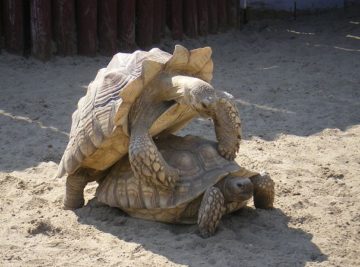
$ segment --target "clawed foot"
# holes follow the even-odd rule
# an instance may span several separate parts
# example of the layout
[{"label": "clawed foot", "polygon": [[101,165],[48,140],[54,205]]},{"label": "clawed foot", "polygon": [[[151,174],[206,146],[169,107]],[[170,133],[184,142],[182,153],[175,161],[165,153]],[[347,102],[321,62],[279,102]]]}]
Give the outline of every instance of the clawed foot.
[{"label": "clawed foot", "polygon": [[129,157],[131,165],[135,175],[136,175],[145,181],[150,184],[154,184],[167,189],[175,187],[176,182],[179,178],[179,171],[167,164],[158,150],[149,134],[144,135],[136,137],[131,141],[129,151]]},{"label": "clawed foot", "polygon": [[273,208],[274,198],[275,195],[274,182],[267,173],[264,172],[250,178],[250,179],[254,186],[254,204],[256,208],[267,209]]},{"label": "clawed foot", "polygon": [[230,144],[226,142],[221,142],[223,141],[219,140],[218,147],[218,151],[221,156],[230,161],[234,160],[236,156],[237,151],[238,153],[239,146],[237,143],[233,144]]},{"label": "clawed foot", "polygon": [[216,109],[214,118],[213,118],[215,126],[216,135],[219,143],[218,150],[221,155],[228,160],[234,160],[239,149],[241,138],[241,123],[239,113],[234,102],[224,96],[219,99]]}]

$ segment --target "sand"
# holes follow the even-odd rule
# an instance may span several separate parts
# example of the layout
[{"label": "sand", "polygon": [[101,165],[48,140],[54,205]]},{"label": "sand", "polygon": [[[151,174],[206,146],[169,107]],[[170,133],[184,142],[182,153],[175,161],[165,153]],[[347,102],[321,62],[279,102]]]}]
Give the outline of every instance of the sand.
[{"label": "sand", "polygon": [[[95,76],[98,69],[106,65],[110,58],[57,58],[45,63],[6,54],[0,56],[0,266],[360,266],[360,41],[360,16],[353,12],[338,11],[333,13],[301,18],[297,20],[265,20],[251,23],[241,31],[233,31],[196,40],[186,40],[181,43],[190,48],[209,45],[213,48],[215,65],[214,86],[233,93],[242,116],[244,137],[237,160],[242,165],[255,170],[268,170],[276,183],[276,208],[272,210],[255,210],[252,204],[246,209],[224,217],[215,236],[205,240],[197,236],[197,226],[171,225],[134,219],[115,209],[90,204],[74,212],[62,210],[65,180],[53,178],[67,142],[71,121],[70,117],[79,98],[85,94],[86,86]],[[182,134],[191,133],[214,139],[211,122],[197,119]],[[93,199],[96,184],[90,184],[86,190],[86,200]],[[159,47],[169,51],[173,49],[174,42],[166,39]]]}]

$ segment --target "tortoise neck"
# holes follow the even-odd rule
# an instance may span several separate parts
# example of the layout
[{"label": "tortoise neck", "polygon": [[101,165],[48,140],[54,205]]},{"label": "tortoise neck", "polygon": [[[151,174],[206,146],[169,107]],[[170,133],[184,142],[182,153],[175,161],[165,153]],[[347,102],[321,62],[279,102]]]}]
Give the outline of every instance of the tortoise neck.
[{"label": "tortoise neck", "polygon": [[175,100],[180,103],[185,104],[189,104],[192,96],[191,95],[195,88],[204,87],[208,87],[212,88],[211,85],[202,80],[198,78],[193,77],[184,75],[172,74],[160,74],[149,86],[155,86],[158,90],[158,99],[165,100]]}]

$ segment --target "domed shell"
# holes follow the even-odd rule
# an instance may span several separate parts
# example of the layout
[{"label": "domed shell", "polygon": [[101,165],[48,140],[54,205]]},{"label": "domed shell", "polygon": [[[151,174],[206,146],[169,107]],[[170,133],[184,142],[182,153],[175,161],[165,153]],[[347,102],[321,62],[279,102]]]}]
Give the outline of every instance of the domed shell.
[{"label": "domed shell", "polygon": [[[149,51],[137,51],[131,54],[119,53],[114,56],[106,68],[100,69],[94,81],[89,84],[87,94],[79,100],[77,109],[73,114],[69,142],[59,165],[57,177],[62,177],[65,173],[72,174],[80,167],[85,167],[97,170],[105,170],[128,153],[129,142],[127,125],[128,113],[133,103],[154,77],[162,72],[188,75],[200,78],[208,82],[212,80],[213,64],[211,58],[211,47],[205,47],[189,51],[180,45],[176,45],[173,55],[156,48]],[[154,123],[150,130],[151,135],[155,135],[166,129],[172,132],[184,126],[195,114],[187,107],[175,103]]]},{"label": "domed shell", "polygon": [[[115,165],[105,179],[99,186],[97,190],[97,196],[98,200],[111,206],[120,208],[133,214],[142,210],[170,209],[178,207],[183,207],[204,193],[207,188],[214,185],[224,177],[231,173],[239,172],[242,168],[234,161],[229,161],[220,156],[217,150],[217,143],[193,136],[180,137],[178,136],[170,136],[163,140],[157,140],[156,144],[167,162],[174,167],[180,170],[180,178],[173,190],[164,190],[151,185],[147,185],[133,175],[129,163],[124,160]],[[180,210],[173,209],[175,213]]]}]

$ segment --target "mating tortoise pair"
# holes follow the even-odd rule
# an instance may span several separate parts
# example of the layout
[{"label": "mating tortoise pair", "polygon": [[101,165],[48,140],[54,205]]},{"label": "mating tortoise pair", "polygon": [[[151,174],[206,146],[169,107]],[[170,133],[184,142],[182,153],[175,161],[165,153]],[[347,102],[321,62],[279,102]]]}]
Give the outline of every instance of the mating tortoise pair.
[{"label": "mating tortoise pair", "polygon": [[[213,64],[211,58],[211,49],[207,47],[189,51],[184,47],[177,45],[172,55],[155,48],[148,52],[138,51],[132,54],[116,54],[107,67],[99,71],[94,81],[89,85],[87,93],[78,103],[78,109],[73,113],[70,139],[59,166],[58,177],[68,174],[66,184],[65,208],[74,209],[84,206],[83,192],[87,183],[93,181],[113,181],[108,183],[102,182],[98,191],[98,198],[107,201],[107,197],[119,189],[117,185],[131,176],[130,183],[119,187],[126,193],[127,205],[123,206],[117,191],[112,197],[118,200],[116,205],[126,210],[134,216],[171,222],[186,222],[180,219],[185,213],[187,217],[198,216],[194,211],[200,209],[199,218],[203,235],[211,234],[216,227],[213,222],[225,210],[226,190],[233,190],[233,186],[220,185],[220,180],[232,180],[222,178],[234,172],[221,165],[219,159],[236,165],[233,160],[239,147],[241,136],[240,118],[236,107],[228,93],[215,90],[209,83],[212,78]],[[216,145],[203,141],[205,147],[216,146],[217,152],[213,153],[200,164],[197,160],[192,161],[194,170],[187,169],[191,164],[183,169],[174,163],[181,157],[176,149],[162,147],[166,150],[161,154],[152,137],[164,136],[163,143],[170,144],[171,134],[184,127],[191,120],[198,115],[213,118],[218,143]],[[269,177],[251,173],[259,182],[253,182],[265,196],[257,199],[266,199],[264,207],[273,205],[273,186]],[[187,147],[187,155],[198,153],[192,140],[175,139],[175,147]],[[222,169],[221,175],[208,172],[212,168]],[[163,157],[166,151],[172,151],[173,157]],[[205,193],[201,207],[195,199],[200,198]],[[245,194],[250,195],[251,188],[246,186]],[[240,183],[250,184],[245,178]],[[159,195],[169,200],[165,203]],[[237,208],[227,208],[228,213]],[[122,165],[125,169],[126,175],[121,171]],[[206,177],[212,182],[205,183]],[[202,186],[196,187],[194,181]],[[183,196],[175,200],[178,194]],[[174,219],[166,219],[168,215]],[[147,216],[139,215],[145,212]],[[192,180],[192,173],[196,173]]]}]

